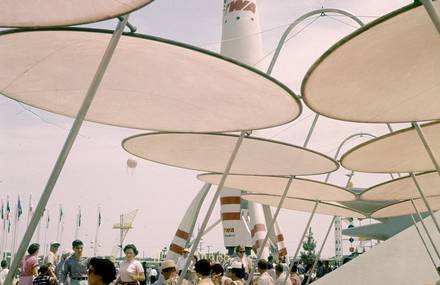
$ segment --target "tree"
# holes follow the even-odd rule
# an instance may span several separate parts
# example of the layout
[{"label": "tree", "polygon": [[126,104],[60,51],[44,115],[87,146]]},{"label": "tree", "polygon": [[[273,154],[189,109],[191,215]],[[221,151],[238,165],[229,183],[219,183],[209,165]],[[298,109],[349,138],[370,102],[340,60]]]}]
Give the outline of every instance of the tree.
[{"label": "tree", "polygon": [[316,242],[314,239],[312,231],[310,227],[309,230],[304,241],[302,246],[304,250],[300,252],[300,258],[301,262],[305,265],[313,265],[314,262],[316,258],[315,250],[316,246]]}]

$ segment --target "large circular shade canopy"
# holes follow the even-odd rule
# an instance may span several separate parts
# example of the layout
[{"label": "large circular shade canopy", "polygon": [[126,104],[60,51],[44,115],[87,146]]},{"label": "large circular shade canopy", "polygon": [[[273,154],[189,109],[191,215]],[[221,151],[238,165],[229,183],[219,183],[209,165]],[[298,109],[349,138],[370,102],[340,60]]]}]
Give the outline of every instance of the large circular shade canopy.
[{"label": "large circular shade canopy", "polygon": [[[135,156],[160,163],[189,169],[213,172],[223,172],[239,137],[235,135],[215,134],[171,133],[151,133],[133,136],[123,140],[122,145],[125,150]],[[338,168],[337,162],[322,154],[304,148],[269,140],[248,137],[244,138],[233,164],[230,173],[235,174],[270,175],[306,175],[319,174],[333,171]]]},{"label": "large circular shade canopy", "polygon": [[[344,167],[355,171],[379,173],[386,173],[421,172],[434,170],[435,168],[420,138],[418,137],[417,132],[414,128],[407,128],[368,141],[355,147],[342,156],[341,163]],[[440,158],[440,122],[426,124],[421,126],[424,134],[429,142],[430,147],[436,156]]]},{"label": "large circular shade canopy", "polygon": [[[410,200],[405,200],[407,201],[398,202],[389,206],[383,208],[375,212],[370,216],[373,218],[382,218],[415,214],[416,212]],[[431,197],[427,197],[428,202],[433,211],[440,209],[440,196],[433,196]],[[428,212],[428,210],[422,199],[415,199],[413,200],[419,212]]]},{"label": "large circular shade canopy", "polygon": [[[425,9],[419,4],[412,4],[403,8],[384,16],[356,31],[343,39],[327,51],[311,68],[306,75],[302,85],[302,92],[306,104],[315,111],[325,116],[346,121],[384,123],[418,121],[440,119],[440,100],[438,99],[440,92],[439,76],[440,72],[440,37]],[[440,11],[440,1],[434,1],[433,5]]]},{"label": "large circular shade canopy", "polygon": [[[319,214],[337,216],[359,218],[365,218],[365,215],[349,208],[337,205],[324,202],[319,202],[315,213]],[[315,205],[316,201],[312,200],[291,198],[292,197],[286,197],[281,207],[281,208],[294,210],[299,211],[308,212],[312,212]],[[240,196],[244,199],[250,201],[259,203],[270,206],[277,207],[279,204],[281,196],[270,195],[264,194],[247,194]]]},{"label": "large circular shade canopy", "polygon": [[[398,200],[415,199],[420,198],[420,194],[417,189],[415,184],[411,176],[407,176],[376,185],[365,190],[361,195],[361,199],[378,201],[385,200]],[[415,175],[418,183],[426,196],[433,196],[440,195],[440,177],[436,171],[434,171]]]},{"label": "large circular shade canopy", "polygon": [[[154,130],[192,132],[216,132],[260,129],[280,125],[294,120],[301,113],[301,105],[295,95],[285,86],[257,70],[222,57],[216,54],[183,44],[149,36],[128,34],[121,38],[86,118],[90,121],[125,127]],[[29,105],[67,116],[75,116],[90,84],[111,36],[111,31],[78,29],[59,29],[21,32],[17,31],[0,33],[0,64],[4,67],[0,71],[0,93]]]},{"label": "large circular shade canopy", "polygon": [[100,21],[112,18],[129,13],[146,5],[154,0],[82,0],[70,1],[48,0],[1,0],[0,5],[0,27],[46,27],[75,25]]},{"label": "large circular shade canopy", "polygon": [[[290,197],[316,200],[316,199],[328,201],[349,201],[355,199],[355,195],[351,192],[343,188],[333,185],[313,180],[298,178],[294,178],[286,195]],[[236,175],[229,175],[226,180],[224,186],[230,188],[238,189],[249,192],[276,195],[282,195],[289,180],[287,177],[273,176]],[[202,174],[197,177],[199,179],[210,184],[214,184],[218,185],[221,179],[222,174]]]}]

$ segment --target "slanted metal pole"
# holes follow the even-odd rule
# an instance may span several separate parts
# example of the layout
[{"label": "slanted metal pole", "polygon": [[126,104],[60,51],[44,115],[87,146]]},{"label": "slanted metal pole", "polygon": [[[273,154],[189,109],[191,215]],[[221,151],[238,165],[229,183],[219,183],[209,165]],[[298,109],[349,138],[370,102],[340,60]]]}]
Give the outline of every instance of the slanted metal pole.
[{"label": "slanted metal pole", "polygon": [[35,211],[21,242],[15,258],[12,263],[4,284],[12,284],[12,280],[14,275],[17,271],[20,263],[31,240],[40,219],[42,215],[66,160],[75,140],[98,88],[101,82],[107,67],[110,61],[121,36],[128,19],[128,15],[125,15],[122,22],[119,22],[117,27],[113,34],[89,88],[76,117],[62,149],[59,155],[43,192],[36,207]]},{"label": "slanted metal pole", "polygon": [[236,157],[243,140],[246,133],[245,131],[242,131],[236,143],[228,162],[219,184],[211,202],[211,203],[200,228],[197,236],[192,245],[191,250],[187,259],[185,263],[179,279],[176,285],[182,285],[183,280],[186,275],[189,266],[196,250],[204,233],[215,205],[220,195],[220,193],[224,186],[227,176],[229,173],[233,163]]},{"label": "slanted metal pole", "polygon": [[430,147],[429,143],[422,130],[420,126],[417,122],[413,122],[412,125],[416,130],[418,135],[422,142],[432,162],[436,169],[438,174],[440,175],[440,166],[438,162],[438,160]]},{"label": "slanted metal pole", "polygon": [[311,274],[314,270],[317,264],[317,263],[321,256],[322,251],[328,238],[330,232],[332,228],[336,218],[336,216],[334,216],[326,234],[325,239],[324,239],[317,257],[316,258],[314,263],[311,269],[309,277],[306,283],[306,285],[307,285],[310,283],[311,279]]},{"label": "slanted metal pole", "polygon": [[414,215],[411,214],[411,217],[414,225],[425,248],[433,264],[436,271],[437,271],[437,266],[431,253],[428,248],[426,243],[415,220]]},{"label": "slanted metal pole", "polygon": [[257,266],[257,264],[261,257],[265,246],[269,238],[269,237],[272,233],[277,218],[281,208],[288,193],[292,182],[295,176],[291,176],[288,181],[282,196],[279,202],[279,203],[268,228],[264,239],[260,246],[259,250],[257,250],[257,255],[256,260],[257,262],[253,264],[249,277],[246,283],[248,285],[251,283],[254,274]]},{"label": "slanted metal pole", "polygon": [[286,275],[284,280],[282,284],[286,284],[287,280],[289,277],[289,275],[294,265],[296,256],[297,256],[301,247],[302,243],[304,239],[308,229],[310,226],[312,220],[316,211],[319,201],[316,201],[313,209],[305,228],[298,245],[295,252],[293,256],[293,261],[289,267],[289,272],[286,272]]},{"label": "slanted metal pole", "polygon": [[430,17],[435,27],[440,34],[440,19],[437,11],[433,5],[431,0],[421,0],[421,1]]},{"label": "slanted metal pole", "polygon": [[435,216],[434,215],[433,211],[428,202],[417,180],[413,172],[410,172],[410,175],[416,187],[428,210],[439,233],[440,233],[440,227]]},{"label": "slanted metal pole", "polygon": [[[131,23],[127,21],[126,26],[131,30],[129,31],[133,33],[136,32],[137,28],[137,27],[132,25]],[[117,17],[119,21],[123,22],[121,21],[123,21],[123,17],[122,16],[118,16],[120,17]]]},{"label": "slanted metal pole", "polygon": [[317,112],[316,114],[313,121],[308,133],[305,141],[303,145],[303,147],[307,147],[307,146],[312,135],[317,123],[318,119],[320,115]]},{"label": "slanted metal pole", "polygon": [[426,235],[427,235],[430,242],[436,253],[438,259],[440,260],[440,254],[427,228],[425,222],[424,224],[423,218],[420,213],[415,204],[413,200],[411,198],[411,202],[418,216],[423,228],[424,228]]}]

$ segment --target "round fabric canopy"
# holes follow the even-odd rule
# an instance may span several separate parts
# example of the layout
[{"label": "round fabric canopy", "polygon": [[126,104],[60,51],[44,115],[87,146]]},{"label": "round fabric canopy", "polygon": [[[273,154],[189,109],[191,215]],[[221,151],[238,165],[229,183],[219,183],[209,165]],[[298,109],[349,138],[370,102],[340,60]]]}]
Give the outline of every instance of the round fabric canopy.
[{"label": "round fabric canopy", "polygon": [[[373,218],[382,218],[400,216],[404,215],[415,214],[416,212],[410,200],[405,200],[407,201],[398,202],[389,206],[387,206],[375,212],[370,216]],[[440,196],[434,196],[430,197],[427,197],[428,202],[433,211],[440,209]],[[422,199],[413,199],[414,202],[419,212],[428,212],[428,210]]]},{"label": "round fabric canopy", "polygon": [[[322,182],[307,179],[295,178],[290,185],[287,196],[295,198],[299,198],[316,200],[335,201],[347,201],[354,200],[356,196],[351,192],[341,187]],[[250,192],[275,195],[282,195],[285,189],[289,179],[288,177],[272,176],[237,175],[229,175],[226,180],[224,186],[230,188],[238,189]],[[223,175],[212,173],[198,175],[198,179],[208,183],[218,185]]]},{"label": "round fabric canopy", "polygon": [[[197,170],[222,173],[225,168],[239,137],[237,135],[215,134],[169,133],[152,133],[133,136],[123,140],[122,145],[125,150],[133,155],[149,160],[168,165]],[[230,173],[235,174],[270,175],[305,175],[320,174],[335,171],[338,167],[338,163],[332,159],[322,154],[304,148],[266,139],[248,137],[244,139],[232,166]]]},{"label": "round fabric canopy", "polygon": [[[349,208],[337,205],[324,202],[319,202],[316,211],[317,215],[318,214],[347,217],[360,218],[365,218],[365,215]],[[312,212],[315,205],[316,201],[312,200],[291,198],[290,197],[286,197],[283,203],[282,208],[287,209],[306,212]],[[277,207],[279,203],[281,198],[280,196],[263,194],[247,194],[240,196],[244,199],[250,201],[259,203],[270,206]]]},{"label": "round fabric canopy", "polygon": [[[302,92],[306,104],[313,110],[325,116],[346,121],[385,123],[419,121],[440,119],[440,87],[438,75],[440,71],[440,37],[425,9],[420,4],[415,3],[395,11],[376,20],[351,34],[337,43],[324,54],[310,69],[306,75],[302,85]],[[440,1],[434,1],[433,5],[440,11]]]},{"label": "round fabric canopy", "polygon": [[[191,132],[217,132],[260,129],[280,125],[291,121],[298,117],[301,112],[301,104],[294,94],[281,83],[259,71],[213,53],[180,43],[144,35],[128,34],[121,38],[86,118],[90,121],[125,127],[155,130]],[[0,92],[9,97],[33,106],[63,115],[75,116],[91,82],[111,36],[111,31],[82,29],[57,29],[20,32],[14,31],[0,32],[0,64],[5,67],[0,70]]]},{"label": "round fabric canopy", "polygon": [[[417,132],[414,128],[407,128],[368,141],[355,147],[342,156],[341,163],[345,168],[356,171],[381,173],[424,172],[434,170],[435,168],[420,138],[418,137]],[[421,126],[431,148],[436,156],[440,158],[440,122],[435,123],[431,123]]]},{"label": "round fabric canopy", "polygon": [[75,25],[96,22],[112,18],[129,13],[134,10],[138,9],[152,2],[153,0],[84,0],[69,1],[49,0],[1,0],[0,5],[0,27],[14,27],[18,28],[31,27],[47,27]]},{"label": "round fabric canopy", "polygon": [[[378,201],[385,200],[397,200],[416,199],[421,197],[411,176],[406,176],[400,178],[376,185],[365,190],[361,195],[361,199]],[[434,172],[430,172],[418,174],[415,176],[425,196],[433,196],[440,195],[440,176],[435,170]]]}]

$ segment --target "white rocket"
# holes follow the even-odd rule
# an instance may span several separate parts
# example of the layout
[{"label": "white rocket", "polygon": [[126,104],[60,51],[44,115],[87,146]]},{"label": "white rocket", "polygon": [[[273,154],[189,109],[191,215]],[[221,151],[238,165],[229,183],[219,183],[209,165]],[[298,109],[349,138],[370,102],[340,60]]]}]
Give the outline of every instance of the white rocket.
[{"label": "white rocket", "polygon": [[[256,0],[225,0],[223,13],[221,54],[239,61],[251,66],[257,67],[263,56],[261,32],[259,16],[257,9]],[[249,202],[250,229],[252,240],[252,247],[254,251],[259,247],[267,232],[265,215],[261,204]],[[248,232],[244,226],[243,220],[240,224],[237,216],[237,220],[232,221],[223,219],[224,236],[225,246],[229,249],[238,245],[242,245],[249,246],[246,236]],[[284,255],[287,253],[282,238],[282,236],[277,223],[272,240],[281,239],[275,243],[278,249],[278,254]],[[221,194],[222,199],[228,196],[239,196],[241,191],[229,189]],[[269,247],[267,243],[262,254],[262,258],[267,258],[269,255]],[[222,203],[222,213],[228,210]],[[236,208],[240,204],[238,199],[236,199]],[[230,235],[231,228],[234,228],[234,234]],[[257,134],[254,131],[253,135]]]},{"label": "white rocket", "polygon": [[182,255],[183,249],[187,247],[190,241],[194,228],[196,221],[200,211],[201,206],[211,186],[210,184],[205,184],[199,192],[195,197],[192,202],[188,208],[178,228],[171,244],[168,252],[165,259],[172,259],[177,261],[178,257]]}]

